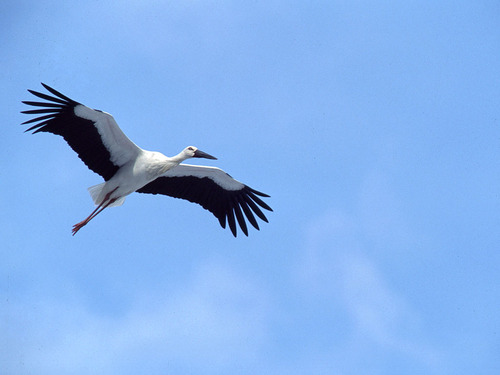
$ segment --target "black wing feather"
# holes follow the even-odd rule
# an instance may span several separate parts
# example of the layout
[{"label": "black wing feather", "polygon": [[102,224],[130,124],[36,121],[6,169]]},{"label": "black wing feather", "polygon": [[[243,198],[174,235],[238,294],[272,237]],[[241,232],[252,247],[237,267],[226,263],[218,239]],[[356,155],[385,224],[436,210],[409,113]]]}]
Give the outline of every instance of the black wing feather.
[{"label": "black wing feather", "polygon": [[238,196],[238,202],[239,204],[242,208],[245,214],[245,215],[254,228],[258,229],[259,231],[259,227],[257,222],[252,212],[252,211],[248,206],[245,200],[240,196]]},{"label": "black wing feather", "polygon": [[32,90],[28,89],[29,92],[34,95],[42,99],[65,105],[68,101],[69,100],[64,100],[42,93]]},{"label": "black wing feather", "polygon": [[199,204],[204,208],[211,212],[219,221],[222,228],[226,228],[226,221],[234,236],[237,236],[236,220],[244,234],[248,236],[248,232],[245,217],[258,231],[259,227],[253,213],[267,223],[268,220],[259,208],[258,205],[267,210],[272,211],[272,209],[255,195],[267,197],[269,196],[257,191],[245,185],[241,190],[226,190],[216,183],[211,179],[207,177],[184,176],[178,177],[167,177],[163,176],[158,178],[136,191],[140,193],[160,194],[187,200],[191,202]]},{"label": "black wing feather", "polygon": [[237,220],[240,227],[245,235],[248,236],[248,232],[246,223],[242,213],[239,203],[238,205],[237,197],[233,196],[232,198],[233,202],[233,209]]},{"label": "black wing feather", "polygon": [[41,83],[53,96],[42,93],[32,90],[27,90],[32,94],[49,102],[41,102],[25,101],[22,103],[32,106],[45,108],[22,111],[25,114],[46,114],[26,121],[22,124],[38,123],[25,131],[33,131],[33,134],[39,132],[47,132],[62,136],[73,150],[77,153],[79,157],[91,170],[100,175],[107,181],[114,175],[119,168],[112,162],[110,153],[104,145],[97,129],[93,121],[76,116],[74,110],[80,104],[57,91],[49,86]]}]

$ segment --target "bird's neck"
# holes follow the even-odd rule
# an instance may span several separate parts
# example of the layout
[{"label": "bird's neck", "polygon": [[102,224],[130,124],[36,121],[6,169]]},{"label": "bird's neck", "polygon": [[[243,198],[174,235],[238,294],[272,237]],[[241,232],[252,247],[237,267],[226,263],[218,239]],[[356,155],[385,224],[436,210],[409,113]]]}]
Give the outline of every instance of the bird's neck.
[{"label": "bird's neck", "polygon": [[180,152],[180,153],[170,158],[171,162],[176,163],[176,165],[177,165],[189,158],[184,152]]},{"label": "bird's neck", "polygon": [[167,158],[163,156],[162,160],[158,162],[158,169],[157,174],[160,175],[173,168],[177,166],[182,162],[188,158],[183,152],[180,153],[172,157]]},{"label": "bird's neck", "polygon": [[179,164],[185,160],[186,159],[181,156],[183,155],[177,155],[170,158],[170,163],[175,164]]}]

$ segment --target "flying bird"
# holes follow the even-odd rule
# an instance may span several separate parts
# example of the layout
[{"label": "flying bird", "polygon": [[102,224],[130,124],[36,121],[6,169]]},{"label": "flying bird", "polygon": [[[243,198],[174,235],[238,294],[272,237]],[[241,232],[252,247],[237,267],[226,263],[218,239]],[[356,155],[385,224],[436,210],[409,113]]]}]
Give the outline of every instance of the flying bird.
[{"label": "flying bird", "polygon": [[238,181],[222,170],[214,167],[182,164],[186,159],[193,158],[217,159],[193,146],[188,146],[177,155],[168,157],[158,152],[148,151],[139,147],[125,135],[111,115],[105,112],[90,108],[69,98],[42,82],[43,87],[54,96],[32,90],[27,91],[46,102],[30,101],[23,101],[24,104],[41,108],[22,111],[22,113],[33,115],[42,115],[24,122],[22,125],[36,123],[25,131],[46,132],[62,136],[88,168],[103,177],[105,181],[88,189],[96,207],[88,217],[73,226],[72,233],[74,235],[107,207],[120,206],[128,195],[134,192],[165,195],[190,201],[198,204],[213,214],[219,221],[222,228],[226,228],[226,220],[233,235],[237,236],[237,222],[243,233],[248,236],[246,220],[259,231],[259,226],[254,214],[265,222],[269,222],[260,208],[273,211],[260,197],[270,197]]}]

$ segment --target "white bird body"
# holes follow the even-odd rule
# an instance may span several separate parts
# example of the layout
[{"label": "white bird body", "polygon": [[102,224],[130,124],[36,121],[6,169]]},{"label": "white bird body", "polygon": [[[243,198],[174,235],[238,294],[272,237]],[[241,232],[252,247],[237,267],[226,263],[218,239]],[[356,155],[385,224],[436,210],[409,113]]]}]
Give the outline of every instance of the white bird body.
[{"label": "white bird body", "polygon": [[168,168],[175,165],[169,166],[167,161],[161,164],[159,157],[156,153],[148,151],[143,151],[138,154],[137,158],[122,165],[113,177],[107,181],[89,188],[93,200],[96,205],[102,204],[106,196],[109,194],[108,200],[117,199],[107,207],[119,206],[124,203],[126,196],[136,191],[155,179],[160,175],[163,168]]},{"label": "white bird body", "polygon": [[[90,187],[89,191],[96,205],[102,204],[107,194],[110,194],[109,200],[117,199],[107,207],[119,206],[123,204],[126,196],[138,190],[157,178],[161,176],[170,169],[175,168],[184,160],[190,157],[186,150],[173,157],[168,157],[159,152],[144,150],[140,150],[135,159],[130,160],[123,164],[113,177],[109,181]],[[189,147],[195,149],[193,145]]]},{"label": "white bird body", "polygon": [[73,235],[105,208],[122,205],[126,196],[134,192],[168,195],[198,203],[215,215],[224,229],[227,220],[232,233],[236,236],[236,219],[243,232],[248,235],[247,228],[244,217],[257,229],[259,229],[253,213],[264,221],[268,221],[258,206],[271,211],[273,210],[256,195],[269,196],[250,188],[244,184],[235,180],[219,168],[204,166],[181,164],[186,159],[195,157],[200,158],[217,159],[191,145],[173,157],[168,157],[159,152],[149,151],[140,148],[125,135],[111,115],[103,111],[95,110],[74,101],[46,85],[41,84],[56,97],[34,91],[28,90],[32,94],[50,102],[36,102],[26,101],[22,103],[43,108],[22,112],[29,114],[45,114],[27,121],[22,124],[37,122],[26,131],[32,130],[36,133],[41,131],[61,135],[89,168],[103,177],[105,182],[89,188],[90,195],[97,207],[86,219],[74,226]]}]

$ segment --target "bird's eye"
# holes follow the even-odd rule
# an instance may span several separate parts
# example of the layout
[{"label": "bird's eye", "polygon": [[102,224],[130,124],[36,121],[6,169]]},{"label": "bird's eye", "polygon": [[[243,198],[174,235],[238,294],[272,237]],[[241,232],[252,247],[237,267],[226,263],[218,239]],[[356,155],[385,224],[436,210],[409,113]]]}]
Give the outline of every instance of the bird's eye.
[{"label": "bird's eye", "polygon": [[188,148],[190,151],[194,151],[194,148],[193,147],[189,147]]}]

